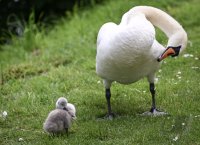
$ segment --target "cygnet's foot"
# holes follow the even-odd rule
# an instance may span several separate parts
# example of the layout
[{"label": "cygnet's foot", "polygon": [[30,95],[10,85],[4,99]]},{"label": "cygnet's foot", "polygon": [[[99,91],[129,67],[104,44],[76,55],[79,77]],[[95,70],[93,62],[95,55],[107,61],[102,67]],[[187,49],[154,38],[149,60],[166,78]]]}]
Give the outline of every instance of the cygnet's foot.
[{"label": "cygnet's foot", "polygon": [[157,109],[152,109],[149,111],[145,112],[140,115],[145,116],[159,116],[168,115],[168,113],[160,111]]}]

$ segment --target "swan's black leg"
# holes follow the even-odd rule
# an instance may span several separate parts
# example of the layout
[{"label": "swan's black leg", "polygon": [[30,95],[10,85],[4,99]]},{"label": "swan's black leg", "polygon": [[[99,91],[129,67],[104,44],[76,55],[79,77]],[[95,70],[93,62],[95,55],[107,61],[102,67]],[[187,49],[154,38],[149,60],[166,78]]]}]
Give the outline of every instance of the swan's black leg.
[{"label": "swan's black leg", "polygon": [[156,109],[156,103],[155,98],[155,94],[156,90],[155,92],[155,87],[154,83],[150,83],[150,90],[152,97],[152,106],[150,112],[153,113]]},{"label": "swan's black leg", "polygon": [[106,116],[110,119],[112,119],[114,116],[111,110],[111,106],[110,102],[111,94],[110,88],[108,89],[106,89],[105,93],[107,102],[108,112],[108,116]]},{"label": "swan's black leg", "polygon": [[152,106],[150,110],[151,111],[148,111],[141,114],[146,116],[147,115],[161,116],[159,115],[166,115],[167,113],[160,111],[156,108],[156,104],[155,93],[156,95],[155,87],[154,83],[150,83],[149,86],[150,91],[152,96]]}]

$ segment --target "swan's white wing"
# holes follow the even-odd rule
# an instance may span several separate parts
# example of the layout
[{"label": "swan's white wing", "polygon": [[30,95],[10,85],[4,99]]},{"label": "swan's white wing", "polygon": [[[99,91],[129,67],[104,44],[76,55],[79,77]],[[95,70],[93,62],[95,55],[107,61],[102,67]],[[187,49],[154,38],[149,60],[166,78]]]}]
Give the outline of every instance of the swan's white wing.
[{"label": "swan's white wing", "polygon": [[103,25],[102,26],[99,31],[98,33],[97,40],[97,49],[100,44],[102,40],[107,40],[111,39],[109,38],[113,36],[110,35],[113,35],[113,31],[114,33],[117,26],[115,23],[109,22],[110,23],[106,23]]}]

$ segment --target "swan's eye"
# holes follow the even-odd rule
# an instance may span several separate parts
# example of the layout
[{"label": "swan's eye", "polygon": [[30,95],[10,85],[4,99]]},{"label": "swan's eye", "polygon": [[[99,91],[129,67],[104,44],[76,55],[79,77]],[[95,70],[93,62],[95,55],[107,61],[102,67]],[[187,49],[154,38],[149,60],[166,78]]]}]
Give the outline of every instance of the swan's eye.
[{"label": "swan's eye", "polygon": [[178,56],[181,48],[181,44],[180,46],[174,47],[171,48],[174,50],[175,54],[172,55],[172,57]]}]

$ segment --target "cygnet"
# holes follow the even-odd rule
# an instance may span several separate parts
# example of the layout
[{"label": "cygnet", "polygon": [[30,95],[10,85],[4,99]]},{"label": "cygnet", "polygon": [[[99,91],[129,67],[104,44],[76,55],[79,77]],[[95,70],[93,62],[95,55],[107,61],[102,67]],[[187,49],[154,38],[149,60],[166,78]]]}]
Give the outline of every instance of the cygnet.
[{"label": "cygnet", "polygon": [[67,132],[68,134],[68,129],[70,128],[72,119],[72,115],[67,111],[67,102],[68,102],[66,98],[62,97],[61,97],[57,100],[56,105],[56,109],[50,112],[47,118],[44,123],[43,128],[46,132],[54,134]]},{"label": "cygnet", "polygon": [[61,133],[66,133],[64,132],[68,133],[68,129],[70,128],[71,124],[72,117],[69,114],[66,110],[58,109],[54,109],[56,110],[51,111],[48,116],[44,123],[43,128],[46,132],[54,134]]}]

